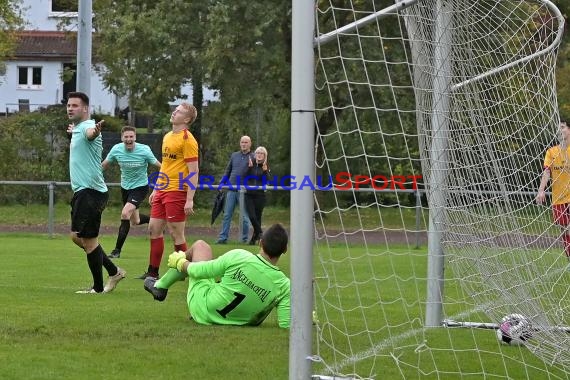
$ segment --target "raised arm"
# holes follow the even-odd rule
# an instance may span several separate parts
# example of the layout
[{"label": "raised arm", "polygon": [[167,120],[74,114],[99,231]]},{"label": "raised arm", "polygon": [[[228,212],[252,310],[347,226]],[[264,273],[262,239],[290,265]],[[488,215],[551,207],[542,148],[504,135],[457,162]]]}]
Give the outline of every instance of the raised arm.
[{"label": "raised arm", "polygon": [[86,136],[89,141],[91,141],[98,137],[101,133],[102,127],[104,123],[104,120],[102,120],[96,123],[94,128],[90,128],[86,130]]}]

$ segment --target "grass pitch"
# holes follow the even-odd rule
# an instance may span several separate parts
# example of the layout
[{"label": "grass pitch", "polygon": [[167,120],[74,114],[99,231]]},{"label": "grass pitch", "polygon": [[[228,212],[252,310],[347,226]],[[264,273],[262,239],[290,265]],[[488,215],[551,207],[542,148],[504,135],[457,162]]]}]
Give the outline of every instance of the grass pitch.
[{"label": "grass pitch", "polygon": [[[39,235],[1,234],[0,259],[4,267],[0,283],[0,379],[165,379],[189,378],[200,379],[286,379],[288,370],[288,331],[278,328],[275,314],[270,315],[263,325],[257,328],[245,327],[202,326],[190,321],[185,302],[187,282],[176,284],[171,290],[165,303],[156,302],[143,288],[143,281],[134,278],[146,270],[148,255],[148,241],[142,237],[129,237],[123,251],[123,257],[114,261],[127,270],[127,276],[112,293],[100,295],[81,295],[74,292],[91,284],[90,277],[84,253],[63,236],[52,239]],[[102,244],[109,252],[115,242],[113,237],[102,237]],[[216,254],[221,254],[228,246],[213,246]]]},{"label": "grass pitch", "polygon": [[[159,303],[143,290],[143,281],[134,278],[146,269],[149,245],[146,237],[129,236],[120,259],[114,261],[129,273],[113,293],[101,295],[80,295],[73,292],[91,284],[85,256],[65,235],[50,239],[44,235],[20,234],[1,234],[0,239],[0,261],[3,265],[0,285],[0,379],[176,379],[180,378],[215,379],[288,379],[289,332],[278,328],[275,312],[259,327],[201,326],[189,320],[185,300],[187,282],[181,282],[170,289],[167,301]],[[388,263],[383,255],[371,258],[367,265],[377,268],[376,275],[384,279],[380,291],[373,289],[367,294],[361,286],[359,298],[366,302],[381,295],[382,299],[377,307],[358,312],[358,299],[349,291],[341,297],[344,313],[319,310],[319,331],[315,327],[313,351],[334,356],[337,348],[352,352],[350,357],[339,357],[339,371],[379,379],[525,379],[567,378],[563,372],[544,363],[525,348],[498,345],[492,330],[422,328],[425,286],[419,279],[425,278],[425,251],[415,251],[413,258],[396,248]],[[461,289],[451,281],[446,287],[446,312],[484,322],[484,315],[461,303]],[[349,338],[338,333],[328,322],[358,331],[369,330],[360,337]],[[330,255],[341,258],[346,254],[346,246],[330,246]],[[102,245],[110,252],[115,240],[115,235],[101,237]],[[351,282],[351,271],[335,270],[340,282]],[[236,246],[212,245],[216,256]],[[289,259],[286,255],[279,265],[286,274],[290,274]],[[314,373],[328,375],[326,366],[314,363]],[[359,255],[359,247],[351,247],[352,254]],[[361,273],[367,269],[354,266],[354,271]],[[325,346],[333,340],[336,348]],[[166,239],[167,253],[172,242]]]}]

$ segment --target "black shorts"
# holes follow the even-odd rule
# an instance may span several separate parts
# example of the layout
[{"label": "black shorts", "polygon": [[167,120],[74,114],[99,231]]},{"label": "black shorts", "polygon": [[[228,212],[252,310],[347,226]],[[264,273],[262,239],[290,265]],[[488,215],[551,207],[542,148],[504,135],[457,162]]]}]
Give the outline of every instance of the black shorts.
[{"label": "black shorts", "polygon": [[139,187],[127,190],[121,187],[122,200],[123,206],[128,202],[134,205],[137,210],[146,197],[148,193],[149,189],[149,185],[145,185]]},{"label": "black shorts", "polygon": [[102,213],[107,204],[108,198],[108,192],[100,192],[93,189],[84,189],[74,193],[71,203],[71,231],[76,232],[78,237],[85,238],[94,238],[98,236],[101,222]]}]

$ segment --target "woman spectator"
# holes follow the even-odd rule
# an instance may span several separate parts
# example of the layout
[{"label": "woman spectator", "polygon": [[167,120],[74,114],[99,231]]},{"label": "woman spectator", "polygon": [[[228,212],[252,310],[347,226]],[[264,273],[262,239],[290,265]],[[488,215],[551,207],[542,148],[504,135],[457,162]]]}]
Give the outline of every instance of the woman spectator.
[{"label": "woman spectator", "polygon": [[270,173],[267,161],[268,155],[266,148],[260,146],[255,151],[254,155],[255,159],[249,167],[246,177],[247,180],[245,196],[245,205],[249,218],[254,230],[253,234],[249,243],[251,245],[256,245],[262,234],[261,222],[263,210],[266,202],[265,187],[267,177]]}]

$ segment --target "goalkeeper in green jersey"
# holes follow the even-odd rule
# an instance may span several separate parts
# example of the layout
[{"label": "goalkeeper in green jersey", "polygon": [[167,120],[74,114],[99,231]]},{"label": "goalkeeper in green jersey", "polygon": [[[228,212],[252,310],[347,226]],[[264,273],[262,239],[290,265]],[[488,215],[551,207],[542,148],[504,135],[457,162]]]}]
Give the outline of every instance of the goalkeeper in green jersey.
[{"label": "goalkeeper in green jersey", "polygon": [[145,290],[152,294],[155,300],[164,301],[169,287],[185,277],[189,277],[187,304],[192,318],[199,324],[244,325],[256,326],[262,323],[273,309],[276,308],[279,326],[288,329],[290,322],[290,280],[276,265],[279,259],[287,250],[288,238],[287,233],[281,224],[274,224],[263,233],[260,242],[260,252],[256,255],[242,249],[230,250],[216,259],[212,259],[212,248],[205,242],[199,239],[185,252],[174,252],[169,257],[168,263],[169,269],[165,275],[158,280],[149,276],[144,283]]}]

